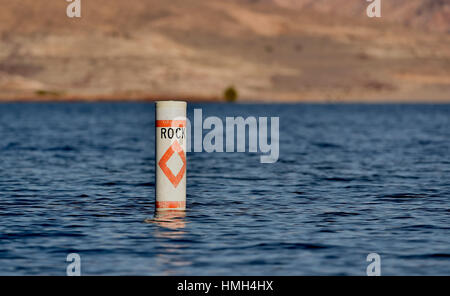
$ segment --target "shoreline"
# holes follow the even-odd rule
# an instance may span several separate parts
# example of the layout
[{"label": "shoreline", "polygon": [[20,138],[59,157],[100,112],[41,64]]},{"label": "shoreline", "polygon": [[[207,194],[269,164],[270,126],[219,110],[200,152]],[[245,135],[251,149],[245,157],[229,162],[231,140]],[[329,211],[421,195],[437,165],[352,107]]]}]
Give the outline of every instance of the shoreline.
[{"label": "shoreline", "polygon": [[99,103],[150,102],[169,100],[180,101],[186,101],[192,103],[213,103],[236,104],[450,104],[450,97],[447,99],[430,99],[376,98],[355,99],[351,98],[329,99],[309,99],[287,100],[279,99],[275,100],[253,99],[239,99],[233,102],[229,102],[224,99],[219,97],[193,96],[179,96],[159,95],[161,96],[149,95],[138,96],[132,95],[98,95],[92,96],[78,95],[80,96],[71,95],[69,96],[28,96],[6,97],[0,97],[0,104],[5,103]]}]

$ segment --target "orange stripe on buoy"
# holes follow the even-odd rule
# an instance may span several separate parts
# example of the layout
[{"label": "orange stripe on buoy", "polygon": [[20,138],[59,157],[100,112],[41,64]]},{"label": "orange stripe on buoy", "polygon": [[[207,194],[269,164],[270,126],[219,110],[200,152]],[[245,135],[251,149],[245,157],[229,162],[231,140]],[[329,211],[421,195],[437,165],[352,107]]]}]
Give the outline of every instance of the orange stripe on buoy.
[{"label": "orange stripe on buoy", "polygon": [[186,127],[186,120],[157,120],[156,123],[156,127]]},{"label": "orange stripe on buoy", "polygon": [[186,202],[184,201],[157,201],[156,204],[156,208],[174,209],[175,208],[185,208],[186,204]]}]

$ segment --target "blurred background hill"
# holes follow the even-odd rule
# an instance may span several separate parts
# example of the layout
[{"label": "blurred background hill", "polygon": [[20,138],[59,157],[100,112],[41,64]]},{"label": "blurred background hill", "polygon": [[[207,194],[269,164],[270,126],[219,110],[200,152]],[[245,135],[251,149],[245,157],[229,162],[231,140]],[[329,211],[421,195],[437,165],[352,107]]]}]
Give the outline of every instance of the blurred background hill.
[{"label": "blurred background hill", "polygon": [[96,100],[111,100],[173,98],[190,98],[198,100],[222,100],[225,90],[231,87],[237,91],[240,101],[450,101],[450,0],[382,0],[382,19],[369,19],[366,15],[366,8],[369,3],[363,0],[174,0],[82,0],[82,19],[71,19],[66,16],[67,1],[62,0],[0,0],[0,100],[64,100],[73,99]]}]

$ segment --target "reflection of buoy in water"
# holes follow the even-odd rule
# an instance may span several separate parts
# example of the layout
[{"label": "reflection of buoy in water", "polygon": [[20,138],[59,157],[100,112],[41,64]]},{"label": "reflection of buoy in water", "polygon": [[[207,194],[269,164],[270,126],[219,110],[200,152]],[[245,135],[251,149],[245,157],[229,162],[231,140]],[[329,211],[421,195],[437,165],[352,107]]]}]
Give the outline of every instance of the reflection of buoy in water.
[{"label": "reflection of buoy in water", "polygon": [[153,219],[148,219],[144,221],[147,223],[154,223],[162,227],[174,230],[178,229],[182,229],[185,228],[186,224],[185,219],[186,215],[185,211],[173,210],[167,210],[165,211],[157,211]]},{"label": "reflection of buoy in water", "polygon": [[176,210],[186,210],[186,111],[187,103],[179,101],[160,101],[156,103],[156,200],[156,205],[155,207],[157,211]]}]

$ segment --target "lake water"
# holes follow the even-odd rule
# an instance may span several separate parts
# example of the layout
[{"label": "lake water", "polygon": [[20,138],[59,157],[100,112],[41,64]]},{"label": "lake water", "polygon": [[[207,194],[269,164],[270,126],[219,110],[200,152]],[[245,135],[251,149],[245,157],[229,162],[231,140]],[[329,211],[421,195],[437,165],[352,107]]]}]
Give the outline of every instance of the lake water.
[{"label": "lake water", "polygon": [[183,215],[154,217],[154,105],[150,103],[43,104],[39,104],[0,104],[0,275],[66,275],[67,253],[75,252],[81,255],[81,272],[85,275],[366,275],[367,254],[374,252],[380,254],[382,275],[450,275],[450,105],[285,105],[189,104],[189,114],[196,108],[203,108],[203,116],[278,116],[280,120],[280,157],[276,164],[261,164],[259,153],[188,153],[187,212]]}]

